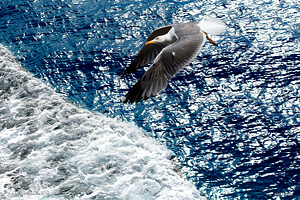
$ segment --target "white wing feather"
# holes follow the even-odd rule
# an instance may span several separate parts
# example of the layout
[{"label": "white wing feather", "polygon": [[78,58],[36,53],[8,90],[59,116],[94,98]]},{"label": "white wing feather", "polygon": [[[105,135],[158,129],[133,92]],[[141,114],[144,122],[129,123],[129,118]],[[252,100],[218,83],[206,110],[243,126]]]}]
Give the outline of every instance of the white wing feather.
[{"label": "white wing feather", "polygon": [[211,18],[200,22],[199,25],[201,29],[202,30],[207,33],[213,35],[217,35],[225,31],[226,27],[225,23],[218,19],[214,18]]}]

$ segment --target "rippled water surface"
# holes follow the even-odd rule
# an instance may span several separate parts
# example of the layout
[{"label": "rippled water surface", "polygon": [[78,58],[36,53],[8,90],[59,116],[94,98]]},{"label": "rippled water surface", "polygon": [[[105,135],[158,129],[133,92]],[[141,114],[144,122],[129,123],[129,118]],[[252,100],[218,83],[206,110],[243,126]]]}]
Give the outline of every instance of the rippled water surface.
[{"label": "rippled water surface", "polygon": [[[96,113],[104,113],[109,117],[135,123],[174,152],[181,163],[183,172],[194,185],[210,199],[298,199],[300,195],[300,154],[299,150],[300,130],[300,44],[300,7],[298,1],[224,1],[133,1],[57,0],[48,1],[38,0],[5,0],[0,3],[0,42],[8,48],[18,59],[23,67],[36,77],[53,87],[55,91],[64,95],[75,105]],[[220,45],[218,48],[206,42],[199,56],[169,83],[168,87],[157,96],[146,101],[129,105],[120,103],[122,98],[144,72],[144,69],[124,78],[117,78],[135,57],[149,34],[158,27],[178,22],[195,21],[209,18],[218,17],[227,24],[227,31],[221,35],[211,38]]]}]

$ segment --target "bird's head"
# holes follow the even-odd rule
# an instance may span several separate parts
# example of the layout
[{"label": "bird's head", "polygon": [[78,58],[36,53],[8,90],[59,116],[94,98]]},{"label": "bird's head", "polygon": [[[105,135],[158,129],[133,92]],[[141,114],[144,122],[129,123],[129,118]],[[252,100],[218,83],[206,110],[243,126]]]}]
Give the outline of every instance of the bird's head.
[{"label": "bird's head", "polygon": [[157,43],[164,43],[166,41],[164,36],[159,36],[150,41],[148,41],[144,44],[147,45]]}]

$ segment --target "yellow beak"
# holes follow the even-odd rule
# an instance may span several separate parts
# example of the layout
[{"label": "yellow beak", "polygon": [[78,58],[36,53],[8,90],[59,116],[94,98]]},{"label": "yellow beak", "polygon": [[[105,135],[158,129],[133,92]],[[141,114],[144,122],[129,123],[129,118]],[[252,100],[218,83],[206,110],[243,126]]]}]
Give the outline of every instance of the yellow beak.
[{"label": "yellow beak", "polygon": [[155,43],[154,41],[148,41],[144,44],[147,45]]}]

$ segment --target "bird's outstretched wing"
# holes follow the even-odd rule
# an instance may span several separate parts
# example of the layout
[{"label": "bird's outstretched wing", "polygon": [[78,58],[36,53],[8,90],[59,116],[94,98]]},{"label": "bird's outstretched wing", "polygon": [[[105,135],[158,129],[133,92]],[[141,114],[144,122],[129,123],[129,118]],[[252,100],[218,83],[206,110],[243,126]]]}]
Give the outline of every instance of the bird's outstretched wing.
[{"label": "bird's outstretched wing", "polygon": [[[134,72],[138,69],[148,64],[153,61],[156,57],[161,51],[161,50],[167,46],[168,45],[162,44],[152,44],[148,45],[144,45],[136,57],[126,70],[125,70],[121,76],[125,76],[126,75]],[[147,41],[150,41],[154,39],[155,37],[166,34],[172,27],[173,26],[167,26],[154,30],[147,39]]]},{"label": "bird's outstretched wing", "polygon": [[150,96],[154,97],[161,91],[167,87],[167,84],[170,79],[178,73],[198,55],[206,39],[206,35],[202,31],[198,30],[198,34],[193,34],[177,35],[178,40],[174,43],[164,48],[154,61],[154,62],[151,66],[140,79],[129,91],[125,96],[123,103],[128,103],[138,102],[142,100],[142,99],[147,100]]}]

